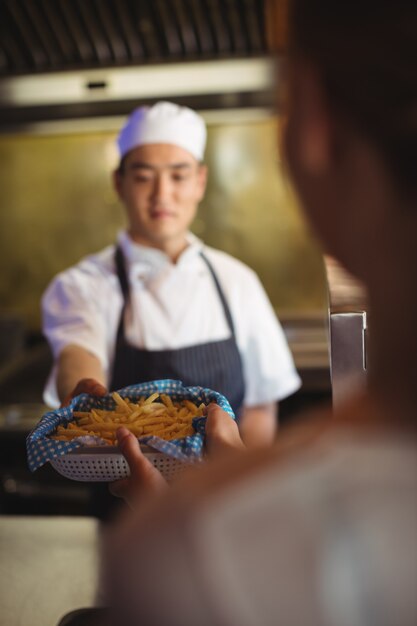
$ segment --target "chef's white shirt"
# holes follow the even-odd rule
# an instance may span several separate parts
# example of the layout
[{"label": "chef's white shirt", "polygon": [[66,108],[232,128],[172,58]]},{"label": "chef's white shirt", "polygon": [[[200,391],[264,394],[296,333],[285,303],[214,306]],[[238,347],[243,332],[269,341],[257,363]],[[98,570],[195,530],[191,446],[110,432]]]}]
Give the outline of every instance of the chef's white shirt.
[{"label": "chef's white shirt", "polygon": [[[244,405],[249,407],[282,399],[296,391],[301,384],[285,336],[264,290],[255,272],[238,260],[223,252],[206,246],[190,232],[187,237],[189,245],[174,264],[163,251],[134,243],[125,231],[117,237],[126,262],[132,306],[128,310],[125,320],[125,333],[127,341],[134,346],[150,350],[176,349],[229,338],[230,332],[222,305],[211,273],[199,253],[203,251],[213,267],[225,296],[233,319],[237,344],[242,360],[245,385]],[[115,354],[115,343],[123,302],[114,260],[115,246],[113,245],[85,258],[76,265],[57,275],[47,289],[42,299],[43,331],[50,345],[55,359],[67,345],[74,344],[86,349],[99,359],[109,383]],[[56,387],[56,370],[54,367],[44,390],[44,401],[51,406],[59,405]]]}]

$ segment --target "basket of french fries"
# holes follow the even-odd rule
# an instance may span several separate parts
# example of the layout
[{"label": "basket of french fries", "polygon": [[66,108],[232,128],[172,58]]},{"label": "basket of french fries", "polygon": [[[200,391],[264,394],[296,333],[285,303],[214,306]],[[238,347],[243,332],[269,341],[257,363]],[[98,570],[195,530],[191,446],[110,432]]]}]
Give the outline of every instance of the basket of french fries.
[{"label": "basket of french fries", "polygon": [[29,470],[34,471],[49,461],[56,471],[70,479],[91,482],[109,482],[129,476],[129,468],[125,459],[117,447],[116,432],[120,426],[126,426],[138,439],[144,453],[167,480],[173,479],[189,464],[199,462],[203,455],[205,424],[205,406],[214,401],[234,418],[234,414],[226,398],[217,392],[200,387],[185,387],[180,381],[160,380],[130,386],[102,397],[81,394],[72,400],[69,406],[46,413],[27,438],[27,451]]}]

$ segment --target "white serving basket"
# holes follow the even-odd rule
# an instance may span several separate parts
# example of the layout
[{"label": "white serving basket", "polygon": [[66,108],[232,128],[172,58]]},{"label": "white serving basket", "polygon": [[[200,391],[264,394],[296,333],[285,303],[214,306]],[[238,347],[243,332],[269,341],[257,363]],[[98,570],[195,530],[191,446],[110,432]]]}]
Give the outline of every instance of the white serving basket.
[{"label": "white serving basket", "polygon": [[[46,412],[37,425],[29,434],[26,441],[27,458],[30,471],[34,472],[48,461],[56,471],[65,477],[76,481],[93,482],[111,482],[129,476],[129,467],[119,448],[112,445],[104,445],[103,440],[97,440],[97,435],[68,440],[62,437],[54,438],[58,427],[74,420],[74,412],[85,412],[95,408],[106,411],[114,411],[116,401],[112,393],[102,397],[81,394],[71,400],[70,405]],[[141,444],[142,452],[169,482],[191,465],[198,464],[203,455],[205,430],[205,418],[198,409],[192,423],[195,433],[178,439],[165,440],[157,435],[143,437],[150,445]],[[202,404],[206,406],[214,402],[234,419],[235,417],[228,401],[223,395],[210,389],[195,386],[187,387],[179,380],[163,379],[129,386],[117,391],[121,399],[129,399],[131,403],[137,403],[143,397],[148,397],[154,394],[170,396],[173,402],[188,400],[198,408]]]},{"label": "white serving basket", "polygon": [[[107,446],[93,448],[91,447],[79,448],[65,455],[53,458],[50,462],[56,471],[65,477],[76,481],[93,482],[111,482],[130,476],[130,471],[126,460],[118,449]],[[156,451],[150,451],[150,448],[143,450],[145,455],[161,473],[164,478],[169,482],[179,475],[190,464]]]}]

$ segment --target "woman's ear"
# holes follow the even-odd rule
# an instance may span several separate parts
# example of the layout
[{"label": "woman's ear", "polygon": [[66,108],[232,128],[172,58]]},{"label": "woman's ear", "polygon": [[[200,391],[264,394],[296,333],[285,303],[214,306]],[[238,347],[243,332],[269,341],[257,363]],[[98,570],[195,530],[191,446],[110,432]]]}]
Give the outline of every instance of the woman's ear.
[{"label": "woman's ear", "polygon": [[332,145],[331,119],[326,100],[318,73],[308,63],[294,62],[289,68],[288,81],[288,119],[286,131],[287,135],[286,140],[287,148],[292,160],[296,157],[298,169],[311,176],[324,174],[331,165]]}]

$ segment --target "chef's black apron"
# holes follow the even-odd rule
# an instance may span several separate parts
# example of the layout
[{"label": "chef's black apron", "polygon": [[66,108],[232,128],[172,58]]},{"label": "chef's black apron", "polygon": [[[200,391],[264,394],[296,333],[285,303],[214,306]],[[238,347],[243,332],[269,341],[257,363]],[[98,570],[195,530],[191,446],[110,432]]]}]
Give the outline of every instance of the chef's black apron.
[{"label": "chef's black apron", "polygon": [[[230,331],[230,335],[228,339],[200,344],[178,349],[160,350],[147,350],[130,345],[126,342],[124,324],[125,312],[130,303],[130,290],[122,250],[117,246],[115,256],[116,269],[124,300],[117,333],[115,355],[110,390],[116,390],[132,384],[168,378],[182,381],[185,386],[192,386],[196,385],[209,388],[222,393],[229,401],[238,419],[244,395],[244,381],[241,357],[236,342],[234,326],[230,310],[217,277],[212,266],[204,254],[200,252],[201,257],[207,265],[217,290]],[[110,502],[118,500],[110,495],[106,485],[97,483],[93,490],[93,514],[103,519],[108,519],[110,510],[114,508]],[[208,305],[206,314],[210,314]]]}]

